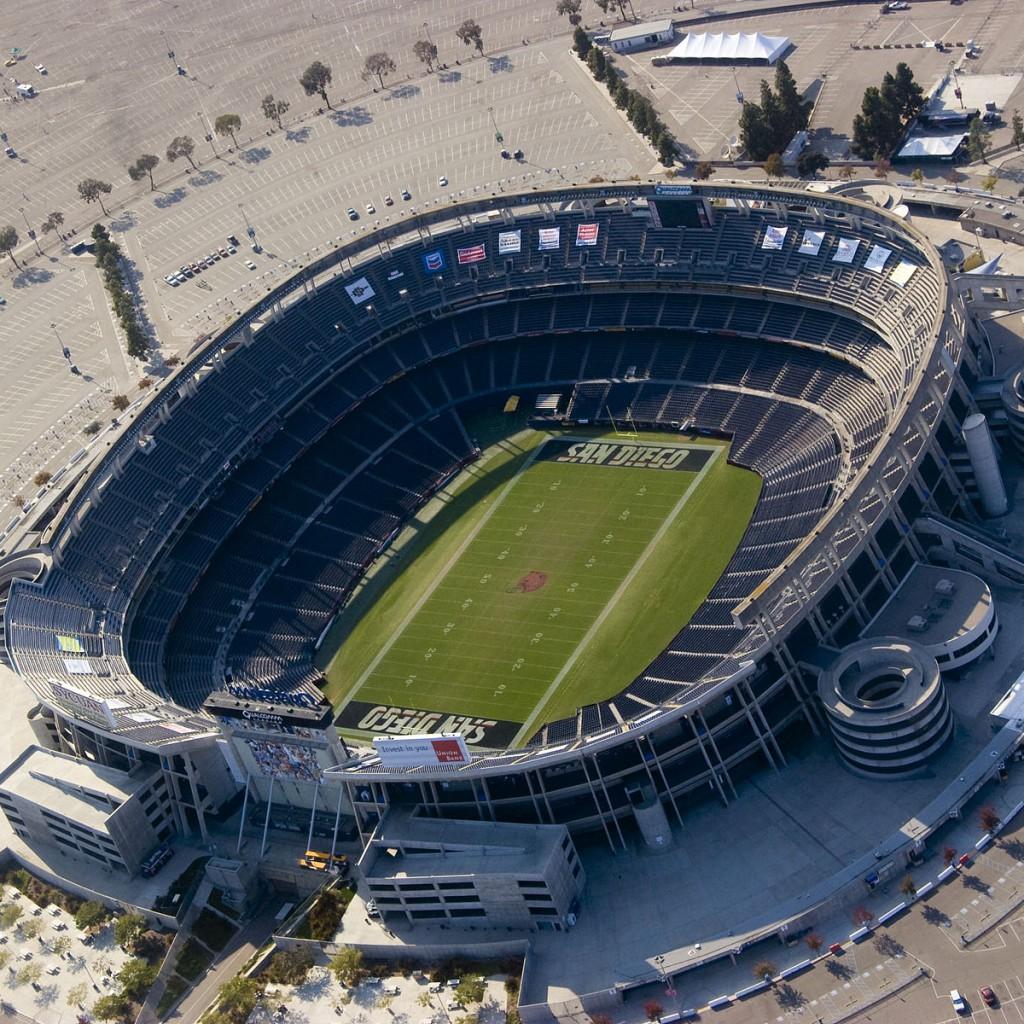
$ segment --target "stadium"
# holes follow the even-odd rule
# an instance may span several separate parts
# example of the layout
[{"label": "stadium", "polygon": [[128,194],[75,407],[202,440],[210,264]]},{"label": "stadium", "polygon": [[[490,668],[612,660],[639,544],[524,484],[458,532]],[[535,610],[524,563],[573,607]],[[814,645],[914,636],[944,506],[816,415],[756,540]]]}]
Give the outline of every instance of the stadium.
[{"label": "stadium", "polygon": [[[622,825],[654,801],[680,823],[689,801],[733,797],[738,774],[785,764],[790,737],[828,732],[816,680],[822,652],[852,644],[927,553],[914,524],[922,515],[973,521],[974,503],[950,460],[973,404],[980,340],[932,245],[909,223],[864,201],[782,187],[631,182],[487,196],[426,211],[336,247],[211,338],[106,434],[98,452],[57,481],[29,537],[0,564],[4,644],[10,663],[39,697],[38,727],[78,756],[122,767],[145,761],[165,768],[182,832],[199,831],[244,788],[245,800],[275,798],[309,808],[301,783],[337,783],[361,833],[372,828],[384,805],[414,806],[433,816],[562,824],[624,844]],[[371,737],[456,733],[470,746],[466,763],[392,763],[365,744]],[[260,714],[288,739],[278,752],[250,743],[248,756],[221,739],[229,719],[259,731]]]}]

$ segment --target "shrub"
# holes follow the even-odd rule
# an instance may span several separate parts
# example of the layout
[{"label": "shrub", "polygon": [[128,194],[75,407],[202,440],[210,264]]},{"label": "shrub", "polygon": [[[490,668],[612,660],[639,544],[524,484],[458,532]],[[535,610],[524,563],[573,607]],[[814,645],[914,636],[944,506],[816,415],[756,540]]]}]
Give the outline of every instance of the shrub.
[{"label": "shrub", "polygon": [[33,482],[35,486],[40,487],[45,486],[52,478],[52,474],[47,471],[39,471],[33,478]]},{"label": "shrub", "polygon": [[112,404],[113,408],[118,411],[124,411],[129,406],[130,401],[127,395],[119,394],[112,397]]},{"label": "shrub", "polygon": [[303,952],[279,951],[273,954],[262,974],[266,981],[276,984],[298,985],[304,982],[314,962],[311,956]]},{"label": "shrub", "polygon": [[97,419],[87,424],[83,429],[83,433],[87,436],[93,436],[99,432],[101,428],[101,424]]},{"label": "shrub", "polygon": [[152,386],[154,382],[151,377],[145,376],[139,380],[138,385],[139,389],[142,390],[146,389]]},{"label": "shrub", "polygon": [[207,950],[194,938],[189,938],[179,955],[175,968],[176,973],[190,981],[194,981],[209,965],[213,958],[211,953]]},{"label": "shrub", "polygon": [[195,932],[202,937],[203,943],[211,949],[218,952],[224,948],[237,930],[235,926],[208,908],[204,908],[196,921]]},{"label": "shrub", "polygon": [[321,941],[331,941],[336,934],[342,918],[354,894],[353,890],[347,887],[324,890],[310,908],[297,934],[301,937],[306,937]]},{"label": "shrub", "polygon": [[643,1008],[644,1013],[648,1021],[655,1021],[663,1015],[663,1006],[657,1001],[652,999],[645,1002]]},{"label": "shrub", "polygon": [[329,965],[330,969],[340,984],[351,987],[357,985],[366,972],[364,966],[363,955],[359,949],[350,946],[344,948],[332,958]]},{"label": "shrub", "polygon": [[90,900],[82,904],[75,915],[75,926],[83,931],[90,931],[98,927],[107,920],[110,914],[107,908],[99,902]]}]

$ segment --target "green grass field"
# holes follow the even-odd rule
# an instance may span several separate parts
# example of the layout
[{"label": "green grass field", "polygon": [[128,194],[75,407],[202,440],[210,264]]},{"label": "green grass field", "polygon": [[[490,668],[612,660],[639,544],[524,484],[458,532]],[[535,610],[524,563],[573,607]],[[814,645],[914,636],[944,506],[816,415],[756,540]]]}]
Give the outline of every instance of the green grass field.
[{"label": "green grass field", "polygon": [[319,663],[327,678],[327,696],[337,706],[387,705],[498,720],[521,742],[547,721],[572,714],[578,706],[608,698],[623,688],[669,641],[706,596],[741,539],[761,489],[757,475],[726,463],[727,446],[657,433],[639,438],[660,445],[684,444],[712,455],[697,472],[620,466],[567,464],[550,459],[562,447],[538,431],[523,431],[495,445],[444,494],[430,504],[382,562],[332,630],[322,648]]}]

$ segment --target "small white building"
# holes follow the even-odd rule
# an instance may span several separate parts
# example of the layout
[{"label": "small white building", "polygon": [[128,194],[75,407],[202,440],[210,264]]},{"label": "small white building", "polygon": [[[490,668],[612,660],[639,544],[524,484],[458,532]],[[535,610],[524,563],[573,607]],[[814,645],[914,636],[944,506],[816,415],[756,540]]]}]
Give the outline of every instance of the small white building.
[{"label": "small white building", "polygon": [[627,26],[613,31],[610,36],[610,46],[614,52],[627,52],[664,45],[672,41],[676,32],[671,18]]}]

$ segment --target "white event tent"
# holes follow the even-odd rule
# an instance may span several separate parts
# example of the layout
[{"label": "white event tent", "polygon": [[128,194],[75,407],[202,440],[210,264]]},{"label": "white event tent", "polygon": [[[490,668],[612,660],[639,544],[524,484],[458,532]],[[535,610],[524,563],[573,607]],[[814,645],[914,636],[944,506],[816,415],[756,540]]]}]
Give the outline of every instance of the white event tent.
[{"label": "white event tent", "polygon": [[667,56],[669,60],[714,61],[733,63],[744,62],[765,62],[771,65],[789,49],[791,40],[787,37],[766,36],[760,33],[689,33]]}]

